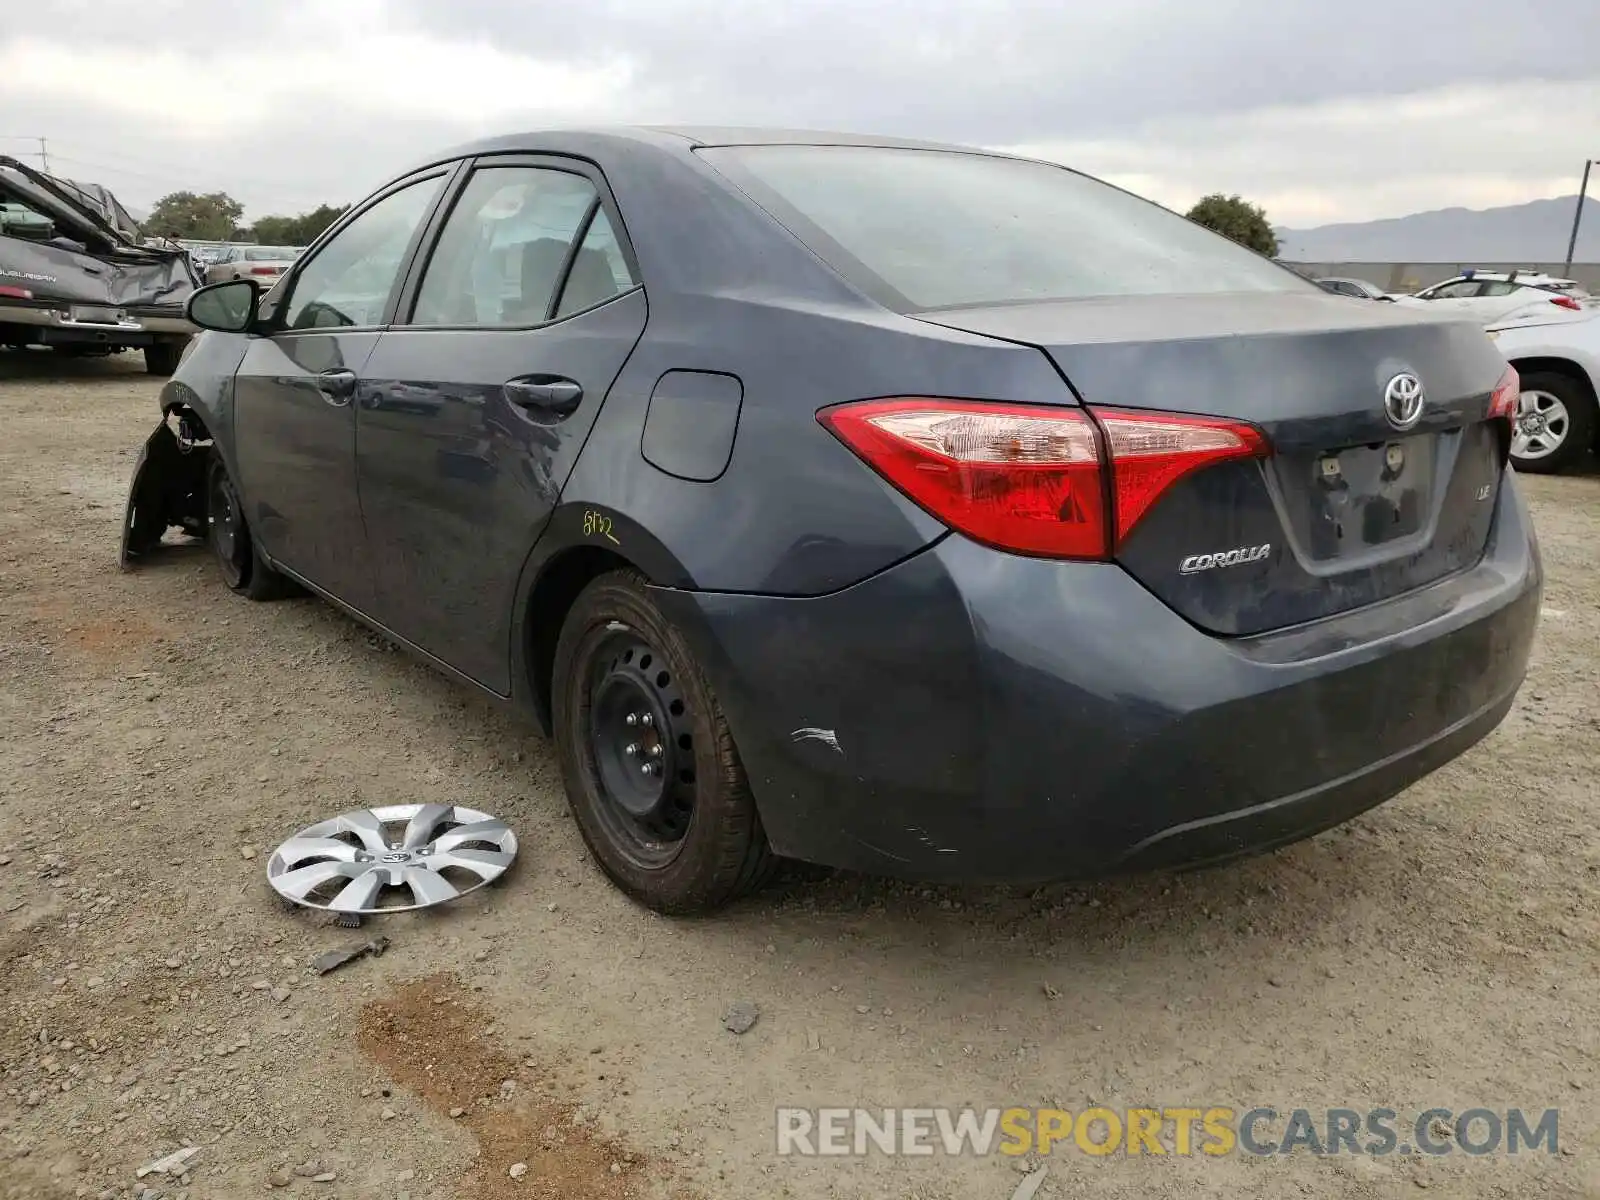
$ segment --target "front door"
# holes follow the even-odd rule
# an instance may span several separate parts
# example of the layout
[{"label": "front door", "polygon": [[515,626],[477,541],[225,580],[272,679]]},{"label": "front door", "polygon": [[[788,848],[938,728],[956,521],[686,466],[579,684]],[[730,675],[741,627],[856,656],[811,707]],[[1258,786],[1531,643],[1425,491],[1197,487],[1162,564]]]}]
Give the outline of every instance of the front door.
[{"label": "front door", "polygon": [[267,320],[268,334],[252,339],[235,377],[235,447],[237,480],[251,528],[269,557],[352,607],[366,612],[373,598],[372,570],[359,502],[355,469],[355,407],[362,371],[376,343],[400,274],[424,221],[441,192],[445,176],[441,173],[408,183],[377,198],[315,250],[296,271]]},{"label": "front door", "polygon": [[423,274],[402,306],[412,314],[383,333],[366,364],[357,435],[358,477],[376,578],[376,617],[382,624],[479,683],[503,694],[508,693],[512,604],[521,568],[547,520],[608,390],[644,329],[646,308],[615,214],[602,199],[602,180],[587,167],[538,159],[496,158],[476,167],[460,190]]}]

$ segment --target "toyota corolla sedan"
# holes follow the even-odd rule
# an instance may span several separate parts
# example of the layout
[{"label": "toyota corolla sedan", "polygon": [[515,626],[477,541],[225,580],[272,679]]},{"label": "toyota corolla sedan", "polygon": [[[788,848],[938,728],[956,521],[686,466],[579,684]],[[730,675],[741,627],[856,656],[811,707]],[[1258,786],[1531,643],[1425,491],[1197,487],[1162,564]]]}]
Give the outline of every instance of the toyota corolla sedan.
[{"label": "toyota corolla sedan", "polygon": [[710,910],[759,885],[779,856],[917,879],[1032,882],[1218,861],[1307,837],[1384,801],[1478,742],[1504,717],[1524,676],[1542,577],[1529,517],[1506,465],[1518,380],[1477,323],[1393,305],[1355,305],[1153,204],[1064,167],[957,147],[771,130],[641,129],[507,136],[436,154],[354,206],[267,293],[251,278],[201,288],[189,309],[203,333],[161,396],[164,420],[146,445],[128,506],[123,561],[147,561],[173,526],[208,539],[227,587],[258,600],[305,588],[551,734],[575,817],[599,865],[628,893],[663,912]]}]

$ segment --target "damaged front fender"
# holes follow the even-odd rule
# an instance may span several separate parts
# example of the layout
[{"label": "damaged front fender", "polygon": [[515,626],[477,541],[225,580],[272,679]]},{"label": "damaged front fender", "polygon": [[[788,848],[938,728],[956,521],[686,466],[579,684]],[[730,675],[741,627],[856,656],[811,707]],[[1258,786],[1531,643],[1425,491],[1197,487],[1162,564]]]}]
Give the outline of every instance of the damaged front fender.
[{"label": "damaged front fender", "polygon": [[194,538],[204,538],[207,533],[206,481],[214,445],[194,415],[183,409],[169,411],[141,448],[126,506],[118,565],[128,570],[137,559],[159,547],[168,530],[176,528]]}]

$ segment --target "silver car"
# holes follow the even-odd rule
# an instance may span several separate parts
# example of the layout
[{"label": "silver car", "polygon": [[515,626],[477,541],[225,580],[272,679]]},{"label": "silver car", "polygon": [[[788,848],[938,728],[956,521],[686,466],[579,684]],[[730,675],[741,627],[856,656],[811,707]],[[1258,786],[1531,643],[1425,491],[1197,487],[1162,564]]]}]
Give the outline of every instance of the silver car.
[{"label": "silver car", "polygon": [[280,275],[290,267],[300,254],[301,248],[274,246],[234,245],[222,248],[220,255],[205,267],[206,283],[215,283],[238,279],[254,278],[266,289],[276,283]]}]

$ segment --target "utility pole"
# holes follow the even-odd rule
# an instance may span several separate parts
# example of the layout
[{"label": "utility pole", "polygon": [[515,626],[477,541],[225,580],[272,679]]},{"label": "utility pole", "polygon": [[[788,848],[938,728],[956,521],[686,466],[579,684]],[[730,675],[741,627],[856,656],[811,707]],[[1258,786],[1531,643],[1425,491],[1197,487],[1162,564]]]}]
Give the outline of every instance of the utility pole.
[{"label": "utility pole", "polygon": [[[41,135],[38,139],[40,147],[40,154],[42,173],[49,175],[49,165],[47,143],[47,139]],[[1586,178],[1587,176],[1587,167],[1586,169]]]},{"label": "utility pole", "polygon": [[1585,160],[1584,167],[1565,261],[1564,274],[1570,275],[1586,198],[1587,186],[1594,160]]}]

